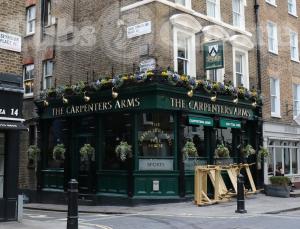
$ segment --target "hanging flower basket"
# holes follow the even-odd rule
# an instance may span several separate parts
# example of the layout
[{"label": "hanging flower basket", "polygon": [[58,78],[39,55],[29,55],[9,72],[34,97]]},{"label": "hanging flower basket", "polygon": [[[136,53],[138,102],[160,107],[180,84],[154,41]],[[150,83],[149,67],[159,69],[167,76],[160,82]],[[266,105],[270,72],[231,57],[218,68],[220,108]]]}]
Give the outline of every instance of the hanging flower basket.
[{"label": "hanging flower basket", "polygon": [[28,157],[28,168],[33,168],[35,167],[37,162],[37,158],[39,157],[40,151],[40,150],[37,145],[30,145],[27,151]]},{"label": "hanging flower basket", "polygon": [[215,150],[214,155],[215,153],[215,158],[230,158],[230,154],[229,150],[224,144],[220,144],[220,146],[219,144]]},{"label": "hanging flower basket", "polygon": [[249,144],[248,144],[243,148],[242,148],[241,152],[241,156],[245,158],[247,158],[251,155],[254,155],[256,152],[254,148]]},{"label": "hanging flower basket", "polygon": [[66,150],[64,144],[57,144],[53,149],[53,159],[56,160],[64,160],[65,158],[65,154]]},{"label": "hanging flower basket", "polygon": [[132,156],[132,146],[130,145],[125,141],[121,141],[119,145],[115,148],[115,152],[118,158],[120,158],[121,161],[125,161],[127,158],[131,158]]},{"label": "hanging flower basket", "polygon": [[80,157],[82,161],[95,161],[95,151],[94,147],[93,147],[89,144],[83,144],[85,145],[80,148]]},{"label": "hanging flower basket", "polygon": [[194,141],[188,140],[187,141],[182,149],[183,157],[184,155],[184,160],[189,158],[190,157],[196,157],[198,156],[197,151],[197,150],[194,143],[192,142]]}]

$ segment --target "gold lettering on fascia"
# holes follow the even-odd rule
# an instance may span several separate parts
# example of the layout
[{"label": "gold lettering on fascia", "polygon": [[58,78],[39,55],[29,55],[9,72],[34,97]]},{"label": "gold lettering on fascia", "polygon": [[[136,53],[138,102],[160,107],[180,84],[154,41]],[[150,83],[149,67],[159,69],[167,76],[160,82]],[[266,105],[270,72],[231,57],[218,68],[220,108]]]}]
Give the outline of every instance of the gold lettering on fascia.
[{"label": "gold lettering on fascia", "polygon": [[172,107],[177,109],[181,109],[188,108],[189,110],[193,110],[201,112],[214,113],[228,115],[232,115],[244,117],[250,117],[252,112],[248,110],[250,109],[229,106],[218,104],[212,104],[204,102],[196,101],[192,100],[187,102],[186,100],[177,98],[170,98]]},{"label": "gold lettering on fascia", "polygon": [[127,99],[123,99],[107,101],[103,101],[94,103],[78,105],[73,105],[65,107],[52,108],[52,115],[53,117],[58,116],[69,115],[85,113],[89,113],[96,112],[114,110],[130,108],[134,108],[139,107],[141,103],[139,98],[131,98]]}]

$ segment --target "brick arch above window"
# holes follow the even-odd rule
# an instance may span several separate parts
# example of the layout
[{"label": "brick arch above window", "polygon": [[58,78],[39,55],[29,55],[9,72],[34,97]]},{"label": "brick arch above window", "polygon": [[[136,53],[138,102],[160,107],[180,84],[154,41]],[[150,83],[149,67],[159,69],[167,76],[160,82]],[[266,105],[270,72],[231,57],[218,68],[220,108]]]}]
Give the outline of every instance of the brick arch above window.
[{"label": "brick arch above window", "polygon": [[243,35],[235,35],[231,37],[230,36],[229,40],[232,45],[233,46],[237,48],[244,49],[242,50],[248,51],[254,48],[254,44],[247,36]]},{"label": "brick arch above window", "polygon": [[229,34],[225,29],[220,26],[216,25],[208,25],[210,26],[205,26],[202,30],[205,36],[205,40],[207,41],[212,40],[225,40],[229,39],[230,35]]}]

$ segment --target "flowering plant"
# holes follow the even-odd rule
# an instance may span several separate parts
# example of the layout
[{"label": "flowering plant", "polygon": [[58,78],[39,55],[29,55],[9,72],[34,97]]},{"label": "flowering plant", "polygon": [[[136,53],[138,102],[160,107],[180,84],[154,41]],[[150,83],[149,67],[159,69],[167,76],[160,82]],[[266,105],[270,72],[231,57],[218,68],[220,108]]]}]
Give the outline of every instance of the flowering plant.
[{"label": "flowering plant", "polygon": [[64,144],[57,144],[53,149],[53,159],[56,160],[64,160],[65,158],[65,154],[66,150]]},{"label": "flowering plant", "polygon": [[132,156],[132,146],[127,143],[126,141],[121,141],[119,145],[115,148],[115,151],[117,155],[117,157],[119,157],[121,161],[125,161],[127,158],[131,158]]},{"label": "flowering plant", "polygon": [[184,154],[184,158],[195,157],[198,155],[197,152],[197,150],[194,143],[192,142],[194,141],[188,140],[187,141],[182,149],[182,153]]},{"label": "flowering plant", "polygon": [[229,149],[223,144],[221,144],[217,146],[217,149],[216,147],[214,154],[215,152],[215,158],[229,158],[230,156]]},{"label": "flowering plant", "polygon": [[84,161],[89,161],[87,160],[95,161],[95,151],[94,147],[93,147],[89,144],[83,144],[85,145],[80,148],[80,152],[81,160]]}]

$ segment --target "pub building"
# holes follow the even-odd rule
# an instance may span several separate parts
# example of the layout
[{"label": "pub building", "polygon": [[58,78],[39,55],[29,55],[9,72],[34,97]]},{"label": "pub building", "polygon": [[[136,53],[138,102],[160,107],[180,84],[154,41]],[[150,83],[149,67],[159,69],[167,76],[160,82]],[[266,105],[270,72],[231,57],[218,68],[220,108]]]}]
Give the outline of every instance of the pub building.
[{"label": "pub building", "polygon": [[[106,196],[131,198],[135,199],[176,198],[193,196],[194,190],[194,166],[199,165],[243,162],[240,148],[250,143],[254,149],[259,149],[261,123],[260,114],[261,106],[260,99],[255,91],[250,91],[244,88],[235,88],[229,84],[216,83],[204,80],[198,80],[166,70],[155,70],[137,74],[117,76],[112,79],[103,79],[93,83],[78,84],[72,87],[56,88],[45,93],[35,102],[38,107],[41,155],[37,172],[39,193],[61,193],[67,190],[67,183],[72,178],[77,179],[79,183],[79,191],[80,195],[93,196],[100,200]],[[196,157],[183,157],[182,149],[187,141],[193,141],[197,150]],[[230,159],[215,158],[215,148],[222,143],[230,150]],[[94,156],[86,157],[81,152],[85,144],[90,144],[95,150]],[[63,144],[65,151],[58,158],[53,157],[53,149],[59,144]],[[132,150],[116,152],[123,142],[123,148]]]},{"label": "pub building", "polygon": [[22,113],[23,91],[23,84],[22,77],[12,74],[4,73],[0,73],[0,221],[9,221],[17,219],[18,193],[18,172],[20,132],[22,130],[26,130],[26,128],[23,124]]}]

